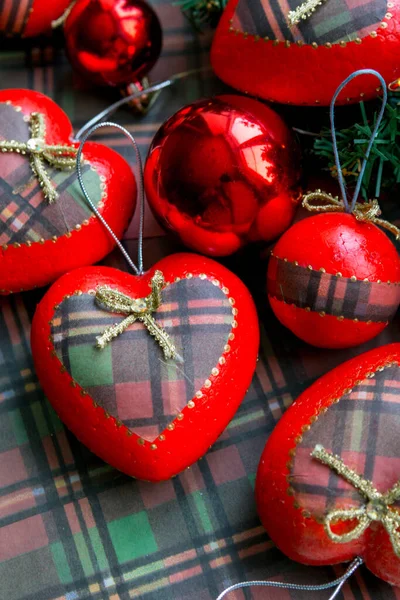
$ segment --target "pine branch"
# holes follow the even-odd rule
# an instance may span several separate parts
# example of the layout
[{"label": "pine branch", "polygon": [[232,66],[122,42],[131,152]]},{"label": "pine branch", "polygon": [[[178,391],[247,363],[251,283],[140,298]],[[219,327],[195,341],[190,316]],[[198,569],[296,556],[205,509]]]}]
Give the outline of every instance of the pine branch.
[{"label": "pine branch", "polygon": [[216,27],[221,16],[227,4],[228,0],[177,0],[174,4],[175,6],[179,6],[183,12],[188,18],[197,30],[201,30],[206,26]]},{"label": "pine branch", "polygon": [[[373,147],[370,156],[363,180],[362,195],[365,200],[372,198],[379,198],[382,190],[392,188],[395,184],[400,183],[400,98],[398,93],[389,93],[389,100]],[[368,118],[366,107],[364,103],[360,103],[361,118],[362,122],[337,131],[338,150],[344,177],[349,186],[355,186],[371,133],[377,118],[378,111],[373,113],[372,118]],[[333,177],[338,177],[334,159],[330,128],[324,128],[321,133],[321,137],[316,138],[314,144],[314,153],[324,159],[327,163]]]}]

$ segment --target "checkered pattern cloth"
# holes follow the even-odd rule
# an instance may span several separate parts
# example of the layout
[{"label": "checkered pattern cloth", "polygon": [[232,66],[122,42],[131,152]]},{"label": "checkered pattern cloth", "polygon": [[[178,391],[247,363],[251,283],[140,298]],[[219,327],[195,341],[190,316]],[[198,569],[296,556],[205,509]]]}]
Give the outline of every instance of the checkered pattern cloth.
[{"label": "checkered pattern cloth", "polygon": [[357,280],[353,281],[349,278],[341,277],[299,266],[271,255],[268,273],[268,295],[301,308],[307,308],[317,312],[349,319],[357,319],[361,321],[387,322],[396,314],[400,300],[400,284],[395,284],[367,282]]},{"label": "checkered pattern cloth", "polygon": [[315,42],[321,45],[327,43],[338,43],[342,41],[350,41],[358,38],[362,39],[377,28],[387,12],[387,0],[369,0],[362,2],[355,0],[325,0],[308,19],[293,27],[289,25],[288,13],[302,5],[302,0],[239,0],[232,21],[232,27],[236,30],[250,34],[275,40],[295,42],[300,41],[309,44]]},{"label": "checkered pattern cloth", "polygon": [[[0,246],[13,243],[36,242],[42,239],[50,239],[54,236],[58,237],[71,231],[93,214],[82,193],[74,171],[62,171],[45,164],[46,171],[56,188],[59,196],[53,204],[49,204],[44,196],[38,180],[32,173],[28,156],[15,153],[0,153]],[[14,107],[5,103],[0,103],[0,140],[25,142],[30,138],[29,125],[24,120],[21,112],[16,111]],[[97,206],[100,201],[102,192],[99,175],[86,163],[83,168],[83,177],[90,197]]]},{"label": "checkered pattern cloth", "polygon": [[10,36],[17,35],[22,35],[34,4],[34,0],[2,0],[0,7],[0,35]]},{"label": "checkered pattern cloth", "polygon": [[317,444],[321,444],[328,451],[340,457],[344,463],[366,479],[371,481],[382,494],[392,488],[400,479],[400,367],[394,366],[377,372],[373,378],[367,378],[354,388],[352,392],[344,396],[314,423],[297,446],[290,477],[296,500],[300,506],[318,518],[322,517],[333,509],[364,505],[365,500],[356,489],[328,467],[311,457],[311,453]]},{"label": "checkered pattern cloth", "polygon": [[[290,403],[317,378],[340,363],[372,347],[400,339],[399,323],[395,321],[377,338],[364,346],[338,353],[309,347],[283,328],[270,310],[263,283],[267,266],[255,247],[222,261],[245,281],[254,297],[259,311],[262,341],[255,376],[243,402],[230,424],[206,456],[173,480],[157,484],[136,481],[114,470],[88,451],[59,421],[43,394],[34,371],[29,342],[31,318],[44,289],[0,299],[0,597],[11,600],[214,600],[228,585],[251,578],[319,584],[341,575],[343,566],[310,568],[291,562],[277,550],[262,527],[255,508],[254,483],[259,460],[267,438]],[[0,86],[5,87],[28,87],[52,96],[71,118],[76,130],[118,97],[114,90],[88,88],[74,76],[64,55],[48,47],[25,53],[21,50],[3,51],[0,55]],[[168,0],[158,0],[154,5],[164,28],[163,54],[151,75],[153,82],[177,72],[208,65],[208,37],[195,35],[178,8]],[[148,114],[139,120],[128,110],[121,110],[112,117],[134,133],[144,157],[157,128],[182,105],[227,89],[210,74],[203,72],[164,92]],[[338,600],[398,600],[398,592],[362,567],[337,596]],[[164,255],[184,249],[164,237],[148,210],[145,227],[144,258],[147,269]],[[327,595],[256,588],[231,594],[227,600],[325,600]],[[135,155],[127,140],[112,129],[103,129],[93,137],[120,152],[133,165]],[[397,194],[384,202],[385,217],[392,221],[400,217]],[[124,241],[132,257],[136,252],[137,214]],[[105,264],[125,268],[124,260],[118,251],[107,257]]]},{"label": "checkered pattern cloth", "polygon": [[101,335],[106,327],[123,320],[124,316],[109,313],[99,307],[91,295],[74,296],[61,302],[53,320],[52,334],[57,355],[77,383],[86,390],[97,403],[140,436],[151,441],[157,437],[203,386],[212,369],[217,366],[232,327],[232,309],[226,295],[209,281],[195,278],[171,284],[162,293],[163,303],[153,315],[157,323],[168,333],[178,352],[184,359],[183,364],[170,360],[166,361],[160,347],[143,324],[138,321],[101,350],[96,347],[96,336]]}]

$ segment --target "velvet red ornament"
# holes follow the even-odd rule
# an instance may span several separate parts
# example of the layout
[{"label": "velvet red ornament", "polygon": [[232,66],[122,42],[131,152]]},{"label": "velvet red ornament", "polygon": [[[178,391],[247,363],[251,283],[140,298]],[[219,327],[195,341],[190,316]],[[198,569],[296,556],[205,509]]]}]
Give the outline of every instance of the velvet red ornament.
[{"label": "velvet red ornament", "polygon": [[375,224],[358,220],[353,214],[341,213],[323,213],[305,219],[292,226],[280,239],[273,250],[268,269],[268,297],[275,314],[281,322],[300,338],[315,346],[329,348],[343,348],[358,345],[374,337],[384,329],[397,310],[400,300],[400,262],[396,248],[385,233]]},{"label": "velvet red ornament", "polygon": [[329,348],[343,348],[358,345],[372,338],[382,331],[396,311],[400,301],[400,262],[396,248],[385,233],[375,224],[358,220],[353,214],[341,213],[323,213],[305,219],[292,226],[279,240],[273,250],[268,269],[268,297],[275,314],[281,322],[300,338],[315,346]]},{"label": "velvet red ornament", "polygon": [[[223,14],[214,38],[211,56],[212,65],[217,75],[227,83],[237,89],[265,99],[287,104],[328,105],[337,86],[354,70],[365,68],[379,70],[388,84],[400,76],[400,67],[398,57],[400,53],[400,0],[373,0],[363,3],[353,0],[326,0],[320,3],[310,2],[317,8],[296,25],[290,23],[289,12],[303,5],[301,0],[290,4],[283,0],[260,2],[256,0],[230,0]],[[352,102],[374,98],[380,90],[375,81],[371,78],[365,81],[352,81],[347,94],[340,99],[340,103]]]},{"label": "velvet red ornament", "polygon": [[[157,482],[172,477],[201,457],[216,440],[235,413],[248,388],[255,368],[259,337],[257,316],[250,294],[240,280],[228,270],[212,260],[191,254],[176,254],[165,258],[142,276],[133,276],[115,269],[96,267],[80,269],[65,275],[52,286],[42,300],[33,319],[31,343],[36,372],[47,396],[62,420],[80,440],[103,459],[130,476]],[[157,340],[140,318],[156,272],[164,277],[161,304],[151,315],[175,345],[181,359],[167,359]],[[130,308],[138,311],[136,321],[103,347],[96,347],[96,341],[101,345],[100,336],[106,336],[109,327],[124,320],[124,315],[111,313],[98,301],[99,287],[104,290],[104,286],[128,297]]]},{"label": "velvet red ornament", "polygon": [[[0,293],[6,294],[45,285],[71,269],[97,262],[112,250],[114,243],[98,219],[87,204],[79,187],[75,173],[75,159],[73,154],[65,153],[66,158],[70,159],[70,170],[53,167],[52,161],[64,156],[59,148],[77,149],[79,144],[72,140],[72,125],[63,111],[49,98],[39,93],[23,89],[0,91],[0,143],[2,147],[0,154],[0,180],[2,192],[0,196]],[[136,202],[136,183],[130,167],[120,155],[101,144],[87,143],[84,154],[84,180],[98,209],[117,234],[121,238],[130,221]],[[43,124],[44,136],[40,139],[33,131],[33,116]],[[41,187],[46,177],[57,198],[45,198],[45,187]],[[33,160],[39,161],[45,175],[40,180],[33,170]],[[13,145],[21,143],[24,150],[5,152],[4,143]]]},{"label": "velvet red ornament", "polygon": [[71,0],[53,0],[50,2],[47,0],[30,0],[22,2],[19,0],[9,0],[1,4],[0,11],[0,36],[11,37],[21,37],[23,38],[36,36],[50,31],[52,22],[60,17],[71,3]]},{"label": "velvet red ornament", "polygon": [[78,0],[67,19],[64,26],[67,52],[73,67],[77,69],[87,81],[97,85],[119,85],[135,82],[145,76],[155,63],[161,51],[162,43],[162,33],[160,23],[154,10],[143,0]]},{"label": "velvet red ornament", "polygon": [[375,575],[396,586],[400,586],[400,512],[399,507],[400,445],[398,432],[400,424],[400,344],[390,344],[363,354],[345,363],[323,376],[301,395],[282,417],[269,439],[261,458],[256,479],[256,501],[261,520],[275,544],[291,559],[310,565],[328,565],[349,561],[358,556]]},{"label": "velvet red ornament", "polygon": [[229,255],[250,241],[269,241],[280,235],[291,223],[299,198],[299,151],[291,132],[280,117],[268,107],[255,100],[243,96],[225,95],[191,104],[181,109],[162,126],[154,138],[145,167],[145,185],[148,201],[160,224],[176,234],[186,246],[203,253],[216,256]]}]

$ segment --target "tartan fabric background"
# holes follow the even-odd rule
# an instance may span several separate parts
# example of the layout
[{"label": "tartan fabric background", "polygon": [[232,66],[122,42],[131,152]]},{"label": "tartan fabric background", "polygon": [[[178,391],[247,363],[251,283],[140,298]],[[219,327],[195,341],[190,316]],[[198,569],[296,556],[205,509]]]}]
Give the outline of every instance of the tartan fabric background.
[{"label": "tartan fabric background", "polygon": [[291,472],[291,482],[298,504],[319,518],[335,508],[346,508],[350,505],[359,506],[365,503],[364,497],[351,485],[346,482],[328,467],[310,456],[317,444],[322,444],[326,450],[342,458],[345,464],[372,482],[379,491],[386,492],[400,479],[400,439],[398,434],[400,426],[400,367],[394,366],[377,372],[373,378],[367,378],[336,404],[332,405],[304,435],[302,441],[298,444]]},{"label": "tartan fabric background", "polygon": [[25,26],[34,3],[34,0],[21,0],[18,2],[12,2],[12,0],[2,0],[0,4],[1,9],[0,26],[0,33],[4,33],[6,35],[17,35],[23,33]]},{"label": "tartan fabric background", "polygon": [[384,322],[389,320],[396,314],[400,297],[400,285],[359,281],[353,281],[349,278],[341,277],[299,266],[275,256],[271,256],[267,282],[268,293],[273,297],[301,308],[309,308],[314,311],[336,316],[342,316],[348,319],[357,319],[364,321]]},{"label": "tartan fabric background", "polygon": [[[42,239],[50,239],[54,236],[60,236],[74,229],[75,225],[80,224],[93,214],[81,194],[75,171],[63,171],[53,168],[45,162],[45,167],[60,196],[53,204],[48,204],[37,179],[33,174],[28,156],[15,153],[0,153],[0,224],[0,245],[30,241],[34,242]],[[0,140],[13,140],[24,142],[30,138],[29,125],[23,119],[23,115],[12,106],[0,102]],[[99,174],[87,164],[83,166],[84,179],[90,196],[96,205],[100,202],[102,193]]]},{"label": "tartan fabric background", "polygon": [[290,26],[287,16],[290,10],[294,10],[302,4],[302,0],[240,0],[233,16],[232,25],[234,29],[274,40],[302,41],[309,44],[315,42],[321,45],[328,42],[333,43],[338,43],[343,40],[348,41],[364,37],[375,30],[385,15],[387,10],[386,0],[369,0],[362,2],[355,0],[327,0],[305,21],[293,27]]},{"label": "tartan fabric background", "polygon": [[[45,399],[34,372],[29,341],[31,318],[44,289],[0,299],[0,597],[9,600],[100,600],[214,600],[222,589],[240,580],[269,578],[300,583],[323,583],[342,573],[344,566],[308,568],[290,561],[273,546],[256,515],[253,489],[257,465],[268,435],[291,402],[317,378],[333,367],[371,347],[400,340],[399,320],[395,320],[379,337],[364,346],[341,352],[325,351],[305,345],[279,324],[268,307],[265,289],[266,262],[258,248],[251,248],[223,262],[245,281],[254,296],[259,311],[262,341],[257,371],[245,399],[229,426],[203,459],[171,481],[155,485],[130,479],[97,459],[64,428]],[[48,47],[25,52],[14,47],[0,53],[0,87],[28,87],[50,95],[69,115],[77,129],[116,98],[114,91],[92,89],[76,79],[63,55]],[[164,51],[152,74],[153,82],[180,71],[208,65],[208,37],[195,35],[180,13],[168,0],[159,0],[154,4],[164,27]],[[148,115],[139,120],[127,110],[120,110],[113,118],[128,127],[138,140],[143,157],[160,124],[184,104],[226,89],[209,73],[202,73],[164,91]],[[400,591],[377,579],[362,567],[336,597],[340,600],[400,600]],[[166,239],[147,211],[144,250],[145,267],[151,266],[162,256],[183,248]],[[231,594],[227,600],[327,600],[329,593],[293,592],[256,588]],[[94,135],[133,161],[134,154],[124,137],[109,129]],[[126,246],[133,256],[136,250],[137,214],[127,234]],[[391,220],[399,217],[398,198],[384,202],[385,217]],[[118,252],[106,259],[106,264],[126,268]]]},{"label": "tartan fabric background", "polygon": [[183,364],[170,360],[165,360],[161,348],[142,323],[137,322],[101,350],[96,347],[96,336],[102,334],[106,327],[123,320],[124,316],[107,312],[96,305],[94,297],[87,294],[72,297],[62,302],[54,317],[52,331],[54,346],[59,358],[78,384],[87,390],[94,400],[144,439],[153,441],[194,396],[210,375],[212,368],[217,366],[232,327],[232,309],[225,294],[210,282],[195,278],[172,284],[162,291],[163,303],[153,315],[157,323],[168,333],[178,352],[184,359]]}]

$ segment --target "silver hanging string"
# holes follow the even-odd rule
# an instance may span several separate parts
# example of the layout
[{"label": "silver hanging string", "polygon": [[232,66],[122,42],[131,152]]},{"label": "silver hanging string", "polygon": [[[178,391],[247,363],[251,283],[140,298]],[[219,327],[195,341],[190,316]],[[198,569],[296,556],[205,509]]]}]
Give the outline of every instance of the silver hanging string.
[{"label": "silver hanging string", "polygon": [[[385,110],[387,102],[387,87],[385,81],[380,73],[371,69],[363,69],[354,72],[341,83],[334,94],[330,106],[330,117],[333,148],[338,179],[344,205],[347,213],[352,213],[357,202],[369,156],[380,126]],[[353,197],[350,204],[347,198],[346,185],[344,179],[341,166],[337,142],[334,111],[336,100],[340,93],[350,81],[361,75],[368,75],[372,75],[378,78],[382,87],[383,95],[381,108],[369,141],[361,167]]]},{"label": "silver hanging string", "polygon": [[[143,242],[144,220],[144,188],[142,162],[139,149],[136,141],[129,131],[122,126],[112,122],[103,122],[95,125],[90,128],[84,128],[86,132],[81,141],[76,157],[77,163],[76,162],[77,177],[82,191],[88,203],[93,211],[112,237],[132,269],[136,275],[143,275]],[[125,249],[120,241],[112,230],[91,199],[87,191],[83,180],[82,171],[82,153],[84,145],[90,136],[97,130],[104,127],[113,127],[121,131],[131,142],[135,150],[139,183],[138,187],[139,201],[139,208],[140,212],[139,219],[138,250],[138,265],[136,266]]]},{"label": "silver hanging string", "polygon": [[147,94],[157,92],[172,85],[180,80],[203,72],[207,72],[211,70],[211,67],[203,67],[205,68],[194,69],[179,73],[174,75],[168,79],[154,84],[142,90],[140,90],[132,94],[117,101],[99,113],[85,124],[76,134],[75,138],[78,142],[85,133],[89,130],[96,124],[108,117],[119,108],[124,105]]},{"label": "silver hanging string", "polygon": [[273,581],[253,581],[238,583],[229,587],[218,596],[217,600],[222,600],[225,596],[234,591],[240,589],[252,587],[270,587],[291,590],[316,592],[317,591],[323,591],[335,587],[337,588],[328,600],[334,600],[345,583],[353,574],[364,561],[358,556],[350,565],[344,574],[340,577],[328,583],[319,585],[304,585],[289,583],[285,583]]}]

